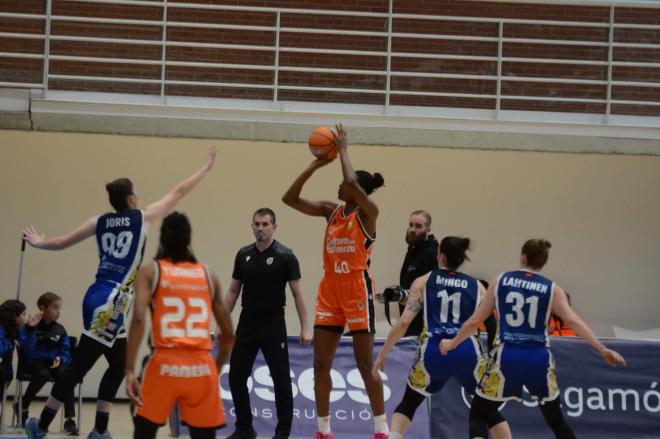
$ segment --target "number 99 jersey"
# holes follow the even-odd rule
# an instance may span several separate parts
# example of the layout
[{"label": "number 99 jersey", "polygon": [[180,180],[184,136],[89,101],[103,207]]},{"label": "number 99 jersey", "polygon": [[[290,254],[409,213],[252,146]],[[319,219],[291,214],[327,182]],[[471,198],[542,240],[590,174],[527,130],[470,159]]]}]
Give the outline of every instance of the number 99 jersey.
[{"label": "number 99 jersey", "polygon": [[550,315],[554,283],[540,274],[526,270],[519,270],[503,273],[499,278],[495,292],[497,310],[499,317],[498,341],[510,346],[529,347],[544,347],[549,346],[547,325]]},{"label": "number 99 jersey", "polygon": [[143,212],[139,208],[122,212],[104,214],[98,218],[96,228],[96,237],[100,261],[96,276],[96,280],[105,280],[128,286],[132,284],[142,261],[146,239],[146,233],[144,226]]}]

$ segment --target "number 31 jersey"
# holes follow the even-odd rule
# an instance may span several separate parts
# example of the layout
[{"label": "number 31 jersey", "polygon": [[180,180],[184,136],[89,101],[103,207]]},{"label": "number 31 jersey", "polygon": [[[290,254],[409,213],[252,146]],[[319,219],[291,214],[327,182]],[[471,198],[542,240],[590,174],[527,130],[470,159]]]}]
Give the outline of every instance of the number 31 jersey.
[{"label": "number 31 jersey", "polygon": [[130,286],[134,280],[143,257],[146,240],[146,231],[144,225],[144,216],[142,211],[138,209],[127,210],[129,211],[108,213],[99,217],[96,226],[96,238],[100,261],[96,276],[96,280],[105,280],[114,282],[118,284]]},{"label": "number 31 jersey", "polygon": [[431,271],[426,283],[424,303],[427,333],[433,337],[452,338],[456,335],[462,325],[474,312],[480,301],[478,280],[464,273],[442,269]]},{"label": "number 31 jersey", "polygon": [[501,274],[495,290],[496,305],[499,317],[498,325],[498,340],[508,345],[523,347],[540,347],[549,346],[548,332],[547,328],[551,310],[554,282],[538,273],[526,270],[517,270]]},{"label": "number 31 jersey", "polygon": [[211,351],[212,347],[211,338],[211,319],[212,309],[211,298],[213,294],[210,277],[205,266],[201,263],[183,262],[172,263],[170,260],[155,260],[154,269],[154,279],[152,303],[152,343],[157,348],[181,348],[205,350]]}]

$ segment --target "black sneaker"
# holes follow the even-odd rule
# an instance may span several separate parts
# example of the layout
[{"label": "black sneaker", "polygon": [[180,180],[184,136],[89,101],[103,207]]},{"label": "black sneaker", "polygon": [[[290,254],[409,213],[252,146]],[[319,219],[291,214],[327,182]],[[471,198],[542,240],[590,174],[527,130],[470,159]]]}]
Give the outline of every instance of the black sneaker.
[{"label": "black sneaker", "polygon": [[254,428],[250,427],[250,429],[242,430],[235,430],[231,435],[227,436],[227,438],[225,439],[256,439],[257,435],[256,430],[255,432]]},{"label": "black sneaker", "polygon": [[63,428],[63,432],[70,436],[78,436],[79,434],[79,430],[74,419],[70,418],[65,420]]}]

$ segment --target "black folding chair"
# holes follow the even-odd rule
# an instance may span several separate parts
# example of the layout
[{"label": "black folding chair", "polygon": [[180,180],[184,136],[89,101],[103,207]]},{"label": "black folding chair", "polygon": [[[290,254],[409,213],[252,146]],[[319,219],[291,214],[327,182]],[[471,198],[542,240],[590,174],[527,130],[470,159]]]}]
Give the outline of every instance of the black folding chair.
[{"label": "black folding chair", "polygon": [[[18,402],[14,406],[13,426],[20,428],[24,428],[21,412],[22,408],[23,386],[22,384],[26,382],[29,383],[32,378],[31,372],[29,369],[27,360],[24,358],[19,349],[18,357],[18,361],[16,377],[17,381],[15,391],[14,401]],[[81,426],[82,398],[82,379],[78,381],[77,414],[77,425]],[[77,347],[77,337],[70,336],[71,353],[73,357],[74,351]],[[63,430],[64,416],[64,410],[61,411],[60,430]],[[52,383],[56,380],[52,377],[47,381]]]}]

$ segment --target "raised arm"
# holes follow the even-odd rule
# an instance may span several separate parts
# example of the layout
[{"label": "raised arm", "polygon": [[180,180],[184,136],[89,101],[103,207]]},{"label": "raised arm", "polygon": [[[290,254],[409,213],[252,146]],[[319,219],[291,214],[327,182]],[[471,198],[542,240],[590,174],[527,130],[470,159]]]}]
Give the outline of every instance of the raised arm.
[{"label": "raised arm", "polygon": [[220,330],[220,342],[218,354],[216,358],[216,364],[218,373],[220,373],[222,366],[225,362],[234,344],[235,336],[230,315],[225,307],[223,303],[221,292],[221,287],[218,279],[215,273],[211,272],[211,276],[215,292],[212,304],[214,317]]},{"label": "raised arm", "polygon": [[212,147],[208,149],[208,155],[206,163],[197,171],[189,177],[181,181],[168,193],[164,197],[157,201],[148,205],[144,210],[145,216],[145,221],[150,222],[157,221],[163,218],[172,212],[178,202],[195,188],[199,183],[208,173],[213,167],[217,152],[216,148]]},{"label": "raised arm", "polygon": [[299,319],[301,328],[299,340],[300,344],[305,345],[310,344],[313,338],[309,323],[302,289],[300,279],[298,279],[289,281],[289,286],[293,295],[296,309]]},{"label": "raised arm", "polygon": [[151,299],[151,287],[153,276],[153,264],[147,264],[139,269],[134,284],[135,292],[132,318],[128,334],[125,368],[126,382],[126,391],[133,404],[139,407],[142,406],[141,386],[135,375],[134,369],[140,345],[143,339],[145,331],[147,315]]},{"label": "raised arm", "polygon": [[359,184],[357,179],[357,175],[353,168],[348,152],[348,147],[347,134],[342,125],[338,124],[336,127],[337,132],[336,145],[339,155],[342,169],[343,179],[347,189],[352,197],[360,208],[363,215],[361,217],[368,232],[373,236],[375,231],[376,219],[378,215],[379,211],[377,206],[366,193]]},{"label": "raised arm", "polygon": [[23,237],[27,243],[36,248],[47,250],[62,250],[78,243],[95,234],[97,220],[100,216],[96,216],[89,219],[68,234],[47,238],[45,234],[39,234],[34,226],[30,225],[23,231]]},{"label": "raised arm", "polygon": [[605,361],[613,367],[619,364],[626,366],[625,360],[618,352],[608,349],[597,339],[588,325],[584,321],[570,306],[564,290],[556,284],[553,290],[552,307],[552,311],[563,320],[566,325],[575,331],[575,333],[602,355]]},{"label": "raised arm", "polygon": [[475,333],[478,329],[480,324],[486,320],[492,313],[495,306],[495,297],[494,290],[499,281],[499,276],[492,281],[479,306],[472,315],[461,327],[456,336],[452,339],[445,339],[441,341],[440,346],[441,355],[446,355],[448,351],[452,350],[458,346],[466,339]]},{"label": "raised arm", "polygon": [[412,321],[423,308],[424,299],[423,290],[430,274],[430,272],[416,279],[411,286],[409,296],[404,311],[399,319],[391,329],[385,342],[372,368],[372,375],[375,380],[380,381],[380,376],[378,370],[384,371],[385,360],[389,351],[403,336]]},{"label": "raised arm", "polygon": [[337,206],[337,204],[331,201],[312,201],[300,197],[303,186],[306,182],[316,170],[328,164],[332,161],[318,158],[310,163],[310,164],[294,181],[282,197],[282,201],[287,205],[305,214],[312,216],[322,216],[328,219]]}]

